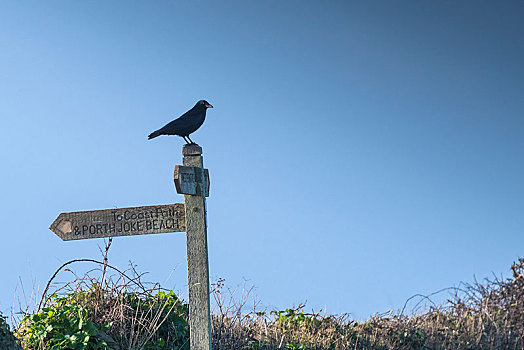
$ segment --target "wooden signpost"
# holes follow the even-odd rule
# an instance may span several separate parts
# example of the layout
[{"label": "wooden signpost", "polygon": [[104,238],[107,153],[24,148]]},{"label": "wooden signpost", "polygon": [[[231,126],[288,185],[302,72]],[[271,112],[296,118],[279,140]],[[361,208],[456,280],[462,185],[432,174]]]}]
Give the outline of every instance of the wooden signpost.
[{"label": "wooden signpost", "polygon": [[207,230],[205,197],[209,196],[210,183],[208,170],[203,168],[202,148],[195,144],[187,144],[182,148],[183,158],[183,166],[175,166],[174,180],[177,193],[185,195],[185,203],[99,210],[61,213],[49,228],[64,241],[84,239],[161,233],[186,231],[188,270],[190,350],[211,350],[211,328],[209,288],[209,271],[207,241]]},{"label": "wooden signpost", "polygon": [[[183,166],[192,167],[195,175],[194,179],[189,176],[187,183],[189,190],[185,195],[185,207],[187,227],[186,232],[188,271],[189,309],[190,337],[190,350],[211,350],[211,330],[209,289],[209,271],[208,258],[205,195],[208,191],[209,175],[207,182],[203,165],[202,148],[195,144],[183,146]],[[175,185],[178,181],[181,189],[186,188],[183,181],[184,177],[177,179],[177,172],[175,167]],[[193,192],[192,183],[195,187]]]}]

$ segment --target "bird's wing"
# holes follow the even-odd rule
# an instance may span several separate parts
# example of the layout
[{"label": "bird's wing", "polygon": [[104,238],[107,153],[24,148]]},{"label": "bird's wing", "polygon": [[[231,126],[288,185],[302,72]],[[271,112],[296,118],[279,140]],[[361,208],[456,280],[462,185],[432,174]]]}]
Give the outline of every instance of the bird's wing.
[{"label": "bird's wing", "polygon": [[202,111],[198,109],[194,108],[192,108],[183,114],[183,115],[176,119],[176,120],[180,120],[182,122],[188,121],[192,119],[193,119],[193,117],[202,113]]},{"label": "bird's wing", "polygon": [[192,121],[193,117],[194,116],[200,112],[196,111],[193,111],[195,110],[191,109],[178,118],[170,122],[160,129],[159,131],[176,129],[185,128],[193,124],[194,122]]}]

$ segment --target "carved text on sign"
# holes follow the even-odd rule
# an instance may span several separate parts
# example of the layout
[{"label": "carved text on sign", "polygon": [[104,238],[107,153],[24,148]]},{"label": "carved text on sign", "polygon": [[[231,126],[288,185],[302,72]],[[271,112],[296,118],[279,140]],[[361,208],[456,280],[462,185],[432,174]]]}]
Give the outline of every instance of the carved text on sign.
[{"label": "carved text on sign", "polygon": [[94,238],[134,235],[185,231],[186,228],[184,204],[177,204],[136,207],[112,209],[63,213],[62,212],[49,228],[64,240],[72,240]]}]

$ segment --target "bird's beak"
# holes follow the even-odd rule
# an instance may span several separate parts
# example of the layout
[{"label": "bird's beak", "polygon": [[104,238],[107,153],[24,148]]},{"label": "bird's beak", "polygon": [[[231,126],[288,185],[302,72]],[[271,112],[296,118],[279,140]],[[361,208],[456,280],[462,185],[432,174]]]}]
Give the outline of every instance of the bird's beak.
[{"label": "bird's beak", "polygon": [[209,108],[213,108],[213,107],[211,104],[207,104],[206,107]]}]

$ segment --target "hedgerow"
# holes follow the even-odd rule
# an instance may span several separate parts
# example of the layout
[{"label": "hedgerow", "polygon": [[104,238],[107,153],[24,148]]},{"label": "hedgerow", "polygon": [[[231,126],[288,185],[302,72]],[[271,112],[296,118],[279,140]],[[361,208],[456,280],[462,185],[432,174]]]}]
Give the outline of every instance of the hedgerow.
[{"label": "hedgerow", "polygon": [[[330,315],[320,312],[306,312],[305,304],[283,310],[265,310],[252,296],[251,289],[227,289],[222,278],[212,284],[212,341],[214,349],[375,349],[524,349],[524,260],[520,259],[511,266],[512,277],[506,280],[494,279],[450,289],[452,293],[448,301],[441,305],[430,305],[427,309],[408,316],[403,310],[374,316],[364,322],[357,322],[347,315]],[[170,290],[165,290],[158,284],[146,284],[133,267],[123,272],[107,264],[107,247],[104,262],[87,259],[75,260],[62,265],[51,279],[36,310],[22,317],[15,332],[25,349],[159,349],[189,349],[188,305]],[[67,266],[86,262],[100,267],[66,283],[52,284],[53,279]],[[9,339],[17,346],[3,318],[0,318],[0,342]]]}]

